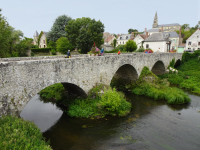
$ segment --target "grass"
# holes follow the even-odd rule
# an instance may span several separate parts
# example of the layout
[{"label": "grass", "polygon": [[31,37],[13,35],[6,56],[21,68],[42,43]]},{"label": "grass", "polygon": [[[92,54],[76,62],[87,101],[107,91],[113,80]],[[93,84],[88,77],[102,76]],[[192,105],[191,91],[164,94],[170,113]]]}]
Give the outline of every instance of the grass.
[{"label": "grass", "polygon": [[200,94],[200,62],[198,59],[199,54],[200,56],[200,51],[199,53],[198,51],[193,54],[185,53],[183,55],[183,59],[182,57],[183,62],[181,64],[177,69],[178,69],[178,74],[168,73],[170,74],[160,75],[159,78],[162,79],[167,78],[170,83],[173,84],[179,85],[180,88],[183,88],[188,90],[194,93],[199,94]]},{"label": "grass", "polygon": [[20,118],[19,118],[12,116],[2,116],[4,117],[0,118],[0,149],[3,150],[11,150],[9,149],[15,150],[13,149],[20,150],[28,150],[26,149],[33,150],[51,150],[51,147],[49,146],[49,142],[45,142],[45,140],[40,131],[37,127],[33,122],[26,121]]}]

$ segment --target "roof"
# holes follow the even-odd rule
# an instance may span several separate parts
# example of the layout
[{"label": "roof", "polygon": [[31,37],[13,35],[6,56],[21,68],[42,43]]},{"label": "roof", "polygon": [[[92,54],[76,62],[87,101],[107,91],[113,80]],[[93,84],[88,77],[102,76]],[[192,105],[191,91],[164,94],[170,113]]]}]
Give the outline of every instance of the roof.
[{"label": "roof", "polygon": [[200,30],[200,29],[198,29],[185,41],[187,41],[196,31],[197,33],[197,30]]},{"label": "roof", "polygon": [[110,36],[103,42],[109,42],[111,40],[113,40],[111,39],[115,37],[111,35],[112,36]]},{"label": "roof", "polygon": [[162,27],[175,26],[181,26],[181,25],[177,23],[173,23],[171,24],[165,24],[159,25],[156,27],[161,27],[164,26]]},{"label": "roof", "polygon": [[146,32],[159,32],[161,30],[158,28],[152,28],[154,29],[150,29]]},{"label": "roof", "polygon": [[151,35],[146,39],[143,41],[148,42],[164,41],[168,41],[168,37],[166,37],[162,34],[164,33],[159,32],[161,33],[155,33]]},{"label": "roof", "polygon": [[146,35],[140,34],[139,35],[145,40],[147,38]]},{"label": "roof", "polygon": [[169,38],[179,38],[179,35],[175,32],[162,32],[164,36],[169,35]]},{"label": "roof", "polygon": [[127,41],[128,40],[131,38],[132,34],[126,34],[119,36],[117,40],[120,40],[120,37],[122,37],[121,41],[122,40],[126,40],[125,37],[128,36],[128,37]]},{"label": "roof", "polygon": [[34,37],[38,37],[39,35],[37,31],[34,33]]},{"label": "roof", "polygon": [[43,34],[44,33],[46,37],[48,37],[48,33],[50,32],[44,32],[43,30]]}]

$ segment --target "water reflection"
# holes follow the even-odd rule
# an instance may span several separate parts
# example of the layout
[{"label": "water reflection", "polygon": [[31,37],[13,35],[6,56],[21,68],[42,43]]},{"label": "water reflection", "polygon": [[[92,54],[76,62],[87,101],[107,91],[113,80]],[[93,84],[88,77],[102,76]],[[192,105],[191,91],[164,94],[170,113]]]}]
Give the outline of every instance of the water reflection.
[{"label": "water reflection", "polygon": [[[200,97],[189,93],[189,95],[192,101],[189,105],[182,105],[176,106],[167,105],[165,101],[156,101],[143,96],[138,96],[127,92],[126,96],[132,103],[133,108],[130,114],[124,117],[108,117],[97,120],[71,118],[65,113],[64,113],[51,104],[49,105],[41,106],[45,103],[35,100],[38,103],[30,104],[26,111],[23,110],[21,115],[30,120],[36,119],[35,123],[42,128],[43,124],[52,127],[42,134],[47,140],[50,139],[52,148],[55,150],[63,150],[67,149],[76,150],[86,150],[95,149],[100,150],[111,149],[115,150],[128,149],[179,149],[184,150],[199,149],[200,145],[199,141],[200,137]],[[54,124],[58,118],[60,120],[55,124]],[[40,97],[36,96],[35,99]],[[41,110],[41,112],[37,111]]]},{"label": "water reflection", "polygon": [[59,108],[54,105],[50,103],[45,103],[40,100],[40,96],[39,95],[35,95],[24,108],[21,113],[20,116],[20,117],[25,119],[26,120],[33,121],[41,130],[41,132],[45,132],[47,130],[52,126],[59,120],[63,113]]}]

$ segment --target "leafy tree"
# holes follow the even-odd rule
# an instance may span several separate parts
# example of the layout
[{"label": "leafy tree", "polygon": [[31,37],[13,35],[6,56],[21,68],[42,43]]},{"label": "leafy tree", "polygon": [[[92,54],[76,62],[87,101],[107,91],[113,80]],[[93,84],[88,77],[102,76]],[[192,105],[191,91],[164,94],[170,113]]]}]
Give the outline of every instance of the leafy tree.
[{"label": "leafy tree", "polygon": [[117,40],[115,38],[113,41],[114,50],[116,48]]},{"label": "leafy tree", "polygon": [[125,50],[128,52],[132,52],[136,50],[137,48],[136,42],[132,40],[128,40],[125,45]]},{"label": "leafy tree", "polygon": [[56,47],[57,51],[61,53],[66,54],[68,50],[72,50],[73,48],[73,47],[69,41],[66,37],[63,37],[59,38],[56,42],[57,47],[56,45]]},{"label": "leafy tree", "polygon": [[67,26],[69,21],[73,19],[72,18],[66,15],[60,15],[62,16],[58,16],[53,25],[51,28],[50,32],[49,30],[48,39],[49,41],[53,41],[55,42],[61,37],[66,37],[65,25],[66,26]]},{"label": "leafy tree", "polygon": [[191,27],[188,25],[190,24],[183,24],[182,27],[184,29]]},{"label": "leafy tree", "polygon": [[56,42],[52,41],[49,41],[48,46],[49,48],[56,49]]},{"label": "leafy tree", "polygon": [[81,49],[81,53],[85,53],[89,52],[94,42],[95,42],[96,46],[99,47],[104,43],[103,38],[104,26],[100,20],[98,21],[94,20],[96,19],[84,18],[84,17],[82,18],[78,18],[75,20],[73,20],[69,21],[69,22],[65,29],[67,33],[67,37],[72,45],[75,47],[78,47],[76,48]]},{"label": "leafy tree", "polygon": [[131,27],[128,31],[129,35],[130,34],[133,32],[137,32],[139,31],[135,29],[131,29]]},{"label": "leafy tree", "polygon": [[120,51],[124,51],[125,49],[125,45],[118,45],[118,47],[117,47]]}]

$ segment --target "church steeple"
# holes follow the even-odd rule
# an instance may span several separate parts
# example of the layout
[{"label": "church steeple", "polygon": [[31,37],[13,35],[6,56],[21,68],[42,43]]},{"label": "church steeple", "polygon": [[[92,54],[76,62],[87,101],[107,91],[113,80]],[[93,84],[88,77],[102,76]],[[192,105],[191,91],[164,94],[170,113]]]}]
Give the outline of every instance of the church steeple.
[{"label": "church steeple", "polygon": [[156,28],[158,26],[158,22],[157,11],[154,18],[153,27],[154,28]]}]

